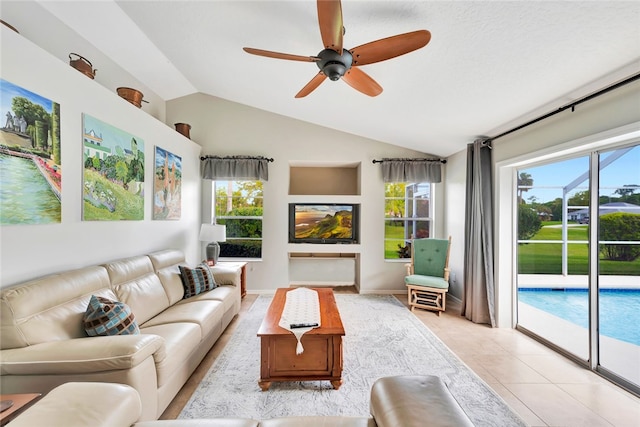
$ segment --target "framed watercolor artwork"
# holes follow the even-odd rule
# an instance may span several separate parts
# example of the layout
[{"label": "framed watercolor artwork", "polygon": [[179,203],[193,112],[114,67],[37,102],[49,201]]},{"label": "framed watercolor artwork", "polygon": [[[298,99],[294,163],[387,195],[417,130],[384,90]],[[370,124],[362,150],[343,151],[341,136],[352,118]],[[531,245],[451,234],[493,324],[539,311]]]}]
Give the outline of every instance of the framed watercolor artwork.
[{"label": "framed watercolor artwork", "polygon": [[157,146],[155,148],[154,192],[153,215],[153,220],[176,220],[181,218],[181,187],[182,181],[181,177],[182,173],[181,157],[161,148]]},{"label": "framed watercolor artwork", "polygon": [[0,224],[44,224],[61,222],[61,201],[62,183],[60,121],[60,108],[59,104],[0,78],[0,111],[2,123],[0,130]]},{"label": "framed watercolor artwork", "polygon": [[83,221],[144,220],[144,143],[142,139],[97,119],[87,114],[83,114],[83,160],[84,164],[83,179]]}]

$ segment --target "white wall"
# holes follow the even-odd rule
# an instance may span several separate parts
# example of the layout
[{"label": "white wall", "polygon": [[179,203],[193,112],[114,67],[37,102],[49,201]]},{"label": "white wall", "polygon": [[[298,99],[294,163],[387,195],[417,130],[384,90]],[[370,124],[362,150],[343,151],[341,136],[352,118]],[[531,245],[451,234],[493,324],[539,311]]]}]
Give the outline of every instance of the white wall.
[{"label": "white wall", "polygon": [[164,121],[165,115],[165,101],[135,77],[123,69],[121,64],[116,63],[52,14],[36,1],[28,0],[19,1],[3,1],[1,6],[2,20],[8,23],[18,30],[23,37],[47,51],[61,62],[69,66],[69,53],[76,53],[91,61],[95,74],[95,81],[114,93],[118,87],[129,87],[134,88],[142,92],[146,101],[142,103],[142,110],[159,120]]},{"label": "white wall", "polygon": [[446,196],[444,207],[445,217],[444,236],[451,236],[450,263],[449,261],[450,273],[450,284],[449,295],[458,299],[462,299],[462,292],[464,273],[465,218],[464,215],[466,204],[466,161],[467,163],[466,151],[461,151],[447,158],[446,181],[444,192]]},{"label": "white wall", "polygon": [[[395,291],[404,291],[404,262],[385,262],[383,245],[384,233],[384,187],[379,164],[372,164],[372,160],[384,157],[417,157],[425,154],[318,126],[203,94],[196,94],[167,102],[167,123],[184,122],[192,125],[191,138],[203,147],[203,154],[218,155],[259,155],[275,158],[274,162],[269,164],[269,180],[264,183],[263,259],[250,263],[248,274],[248,291],[263,292],[287,285],[289,280],[288,251],[323,251],[333,252],[340,250],[360,253],[360,289],[361,293]],[[287,243],[288,227],[288,203],[295,201],[322,202],[355,202],[361,204],[361,245],[291,245]],[[337,163],[361,163],[361,196],[288,196],[289,166],[300,162],[326,164]],[[441,209],[436,214],[437,235],[442,235],[444,184],[438,184],[436,190],[436,205]]]},{"label": "white wall", "polygon": [[[61,104],[62,186],[62,222],[57,224],[27,225],[0,225],[0,286],[3,287],[46,274],[167,248],[178,248],[184,250],[190,263],[200,260],[198,235],[200,222],[200,203],[201,183],[199,177],[199,164],[200,146],[185,138],[163,123],[125,101],[110,90],[102,86],[4,26],[1,26],[1,78]],[[105,122],[131,133],[144,141],[145,163],[145,200],[143,221],[95,222],[82,222],[82,186],[83,164],[82,137],[82,113],[86,113]],[[183,177],[182,202],[182,218],[175,221],[152,221],[153,167],[155,144],[182,157]]]}]

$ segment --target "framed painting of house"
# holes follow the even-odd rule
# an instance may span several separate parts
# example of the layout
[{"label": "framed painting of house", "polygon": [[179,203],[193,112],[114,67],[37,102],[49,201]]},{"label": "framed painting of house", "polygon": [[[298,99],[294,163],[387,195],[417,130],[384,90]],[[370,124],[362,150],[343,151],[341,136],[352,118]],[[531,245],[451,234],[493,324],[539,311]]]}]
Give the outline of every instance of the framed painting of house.
[{"label": "framed painting of house", "polygon": [[142,139],[101,121],[87,114],[83,114],[83,160],[84,164],[83,181],[83,220],[87,221],[136,220],[144,220],[144,143]]}]

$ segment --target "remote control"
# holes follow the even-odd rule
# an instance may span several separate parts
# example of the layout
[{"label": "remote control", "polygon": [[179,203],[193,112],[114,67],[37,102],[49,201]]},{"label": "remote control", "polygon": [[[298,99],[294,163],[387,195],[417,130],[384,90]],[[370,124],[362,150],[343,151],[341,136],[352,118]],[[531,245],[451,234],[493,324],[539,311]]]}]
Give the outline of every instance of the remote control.
[{"label": "remote control", "polygon": [[292,329],[296,328],[313,327],[317,327],[318,325],[318,323],[298,323],[296,324],[290,324],[290,328]]}]

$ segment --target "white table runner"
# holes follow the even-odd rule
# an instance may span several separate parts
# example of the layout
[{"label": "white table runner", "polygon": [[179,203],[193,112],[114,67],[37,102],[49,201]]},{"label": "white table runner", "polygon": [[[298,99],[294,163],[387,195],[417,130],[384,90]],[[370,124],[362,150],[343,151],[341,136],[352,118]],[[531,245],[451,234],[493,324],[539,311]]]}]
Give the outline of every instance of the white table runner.
[{"label": "white table runner", "polygon": [[[286,293],[286,298],[285,303],[279,324],[279,326],[292,332],[297,340],[296,354],[301,354],[304,350],[301,341],[301,337],[307,332],[321,325],[320,309],[318,293],[314,290],[305,288],[297,288]],[[317,323],[317,326],[297,328],[291,328],[291,324],[312,324]]]}]

